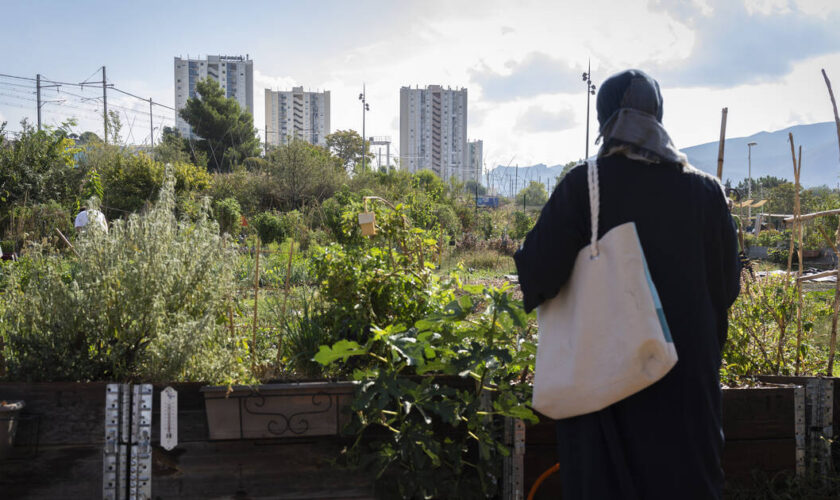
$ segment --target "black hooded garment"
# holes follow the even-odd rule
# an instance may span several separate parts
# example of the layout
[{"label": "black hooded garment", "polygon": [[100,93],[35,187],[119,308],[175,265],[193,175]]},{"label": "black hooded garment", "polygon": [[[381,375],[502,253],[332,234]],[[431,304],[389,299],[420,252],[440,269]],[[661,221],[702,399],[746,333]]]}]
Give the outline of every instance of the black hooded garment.
[{"label": "black hooded garment", "polygon": [[[723,443],[719,373],[722,346],[727,335],[727,310],[738,295],[740,270],[735,230],[721,185],[716,179],[681,162],[648,163],[616,154],[598,158],[601,208],[598,238],[614,227],[631,221],[635,223],[652,279],[658,291],[679,358],[674,368],[659,382],[599,412],[557,421],[559,459],[563,499],[709,499],[722,497],[723,476],[720,459]],[[578,252],[590,243],[590,224],[586,164],[573,168],[557,186],[515,258],[527,312],[554,296],[569,278]]]}]

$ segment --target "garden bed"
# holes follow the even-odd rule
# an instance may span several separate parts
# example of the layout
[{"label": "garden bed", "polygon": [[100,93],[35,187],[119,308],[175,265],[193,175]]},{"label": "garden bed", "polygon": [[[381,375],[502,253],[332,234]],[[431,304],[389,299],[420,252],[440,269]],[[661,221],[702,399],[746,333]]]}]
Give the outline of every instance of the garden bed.
[{"label": "garden bed", "polygon": [[[754,470],[770,476],[780,473],[795,474],[797,467],[795,387],[791,385],[748,388],[723,389],[723,428],[726,440],[723,456],[723,465],[727,486],[750,483]],[[526,441],[524,483],[526,496],[538,477],[556,462],[556,449],[557,443],[554,421],[541,415],[540,423],[526,428]],[[535,498],[556,499],[560,486],[559,477],[555,474],[542,483]]]},{"label": "garden bed", "polygon": [[[247,389],[237,387],[225,403],[219,400],[225,391],[203,389],[201,384],[172,384],[178,392],[178,446],[170,452],[159,447],[159,393],[163,386],[155,386],[153,426],[153,495],[165,498],[215,498],[239,496],[270,496],[274,498],[372,498],[372,482],[363,474],[335,466],[334,462],[348,442],[334,434],[335,422],[317,424],[314,418],[308,422],[313,433],[317,428],[322,435],[285,433],[276,435],[268,430],[271,418],[278,416],[254,415],[243,420],[241,435],[214,441],[207,409],[218,404],[233,404],[237,411],[252,397],[248,407],[264,400],[260,410],[282,412],[291,406],[272,407],[271,398],[278,402],[313,402],[312,394],[329,393],[338,406],[353,393],[351,384],[326,382],[314,384],[271,384],[260,388],[259,396]],[[102,495],[102,450],[104,443],[105,383],[2,383],[0,389],[3,398],[27,401],[21,416],[17,444],[11,457],[0,466],[0,489],[10,497],[43,498],[94,498]],[[753,469],[770,475],[781,472],[793,474],[796,470],[795,388],[779,386],[723,390],[723,423],[727,440],[723,461],[728,483],[748,480]],[[545,419],[527,429],[524,474],[526,495],[537,476],[556,461],[554,423]],[[554,498],[557,486],[556,476],[546,481],[541,489],[544,498]]]}]

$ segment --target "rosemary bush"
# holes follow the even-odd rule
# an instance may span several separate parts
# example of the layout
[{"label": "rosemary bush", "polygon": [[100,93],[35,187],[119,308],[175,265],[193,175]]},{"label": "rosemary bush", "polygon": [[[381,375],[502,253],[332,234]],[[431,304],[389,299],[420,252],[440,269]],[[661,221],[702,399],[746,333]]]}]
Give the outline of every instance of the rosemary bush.
[{"label": "rosemary bush", "polygon": [[94,228],[80,234],[75,243],[76,256],[62,257],[37,247],[28,255],[29,265],[11,267],[6,288],[6,307],[2,317],[8,340],[6,350],[10,377],[14,379],[156,381],[201,380],[212,382],[240,380],[248,375],[243,366],[245,344],[229,337],[224,314],[226,302],[233,292],[233,252],[219,232],[217,223],[210,219],[206,202],[196,222],[177,220],[175,214],[175,178],[168,172],[158,200],[146,213],[115,222],[108,233]]}]

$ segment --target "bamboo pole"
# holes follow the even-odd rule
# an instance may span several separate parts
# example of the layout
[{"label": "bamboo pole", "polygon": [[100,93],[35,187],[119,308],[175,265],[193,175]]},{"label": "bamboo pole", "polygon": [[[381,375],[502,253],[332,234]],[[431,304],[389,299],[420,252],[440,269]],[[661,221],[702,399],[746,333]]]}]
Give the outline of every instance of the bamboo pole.
[{"label": "bamboo pole", "polygon": [[[837,330],[838,322],[838,314],[840,314],[840,261],[838,261],[837,268],[834,272],[839,277],[835,283],[835,289],[833,305],[833,309],[829,348],[829,353],[827,365],[826,376],[833,376],[834,359],[836,351]],[[838,255],[837,250],[840,246],[840,225],[839,223],[835,238],[835,243],[833,247],[836,256],[840,259],[840,255]]]},{"label": "bamboo pole", "polygon": [[260,239],[257,237],[256,248],[254,280],[254,309],[252,329],[251,355],[252,375],[256,370],[256,349],[257,335],[258,313],[259,274],[260,246]]},{"label": "bamboo pole", "polygon": [[717,176],[720,181],[722,181],[722,175],[724,159],[725,134],[727,117],[728,111],[728,107],[723,107],[722,112],[720,133],[719,148],[717,168]]},{"label": "bamboo pole", "polygon": [[54,228],[66,245],[72,250],[77,257],[81,256],[79,254],[74,247],[61,231],[57,228]]},{"label": "bamboo pole", "polygon": [[[836,215],[840,214],[840,209],[833,209],[824,211],[809,213],[810,214],[801,215],[799,218],[800,221],[806,221],[815,218],[826,216]],[[794,216],[790,216],[783,219],[785,224],[792,224],[794,221]]]},{"label": "bamboo pole", "polygon": [[831,270],[817,273],[803,276],[796,279],[803,282],[810,281],[826,277],[836,276],[838,272],[835,268],[835,270]]},{"label": "bamboo pole", "polygon": [[828,89],[830,99],[832,103],[836,126],[837,130],[838,140],[838,147],[840,147],[840,115],[838,115],[838,110],[835,98],[833,92],[832,88],[831,83],[824,69],[821,70]]},{"label": "bamboo pole", "polygon": [[800,350],[803,332],[802,329],[802,310],[803,306],[802,285],[800,279],[803,274],[803,225],[801,219],[801,200],[799,195],[802,154],[802,148],[800,144],[799,149],[799,154],[798,163],[796,158],[793,134],[789,133],[794,171],[795,184],[794,203],[794,231],[798,244],[797,252],[798,268],[796,285],[797,291],[797,333],[795,353],[795,375],[799,376],[801,363]]},{"label": "bamboo pole", "polygon": [[295,242],[293,239],[290,241],[289,258],[288,256],[287,272],[285,277],[284,294],[284,298],[282,310],[282,315],[285,316],[286,312],[287,303],[290,287],[290,277],[293,257]]},{"label": "bamboo pole", "polygon": [[[840,225],[839,223],[835,239],[834,252],[838,259],[837,269],[838,275],[838,279],[835,285],[835,291],[833,307],[832,324],[830,336],[829,356],[827,366],[826,376],[833,376],[834,357],[836,353],[836,349],[838,318],[840,314],[840,255],[837,250],[840,248]],[[828,90],[833,109],[838,139],[838,147],[840,147],[840,117],[830,81],[824,69],[821,70]]]}]

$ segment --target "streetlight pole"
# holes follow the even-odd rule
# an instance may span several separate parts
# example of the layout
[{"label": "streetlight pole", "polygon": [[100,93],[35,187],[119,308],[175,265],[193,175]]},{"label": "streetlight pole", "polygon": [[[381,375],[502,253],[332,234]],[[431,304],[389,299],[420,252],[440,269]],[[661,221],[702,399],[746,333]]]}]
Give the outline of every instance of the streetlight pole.
[{"label": "streetlight pole", "polygon": [[582,74],[582,80],[586,83],[587,101],[586,124],[586,137],[585,160],[589,157],[588,151],[589,145],[589,133],[590,125],[589,127],[590,109],[590,96],[595,94],[596,86],[591,81],[591,63],[588,59],[588,70]]},{"label": "streetlight pole", "polygon": [[[747,199],[750,200],[752,199],[751,190],[751,148],[757,144],[757,142],[750,142],[746,145],[748,145],[748,194]],[[751,205],[748,208],[748,222],[751,221]],[[752,203],[749,204],[752,205]]]},{"label": "streetlight pole", "polygon": [[365,85],[363,82],[363,92],[359,94],[359,99],[362,103],[363,119],[362,144],[363,148],[362,155],[362,171],[366,171],[367,137],[366,139],[365,121],[365,117],[366,113],[369,109],[369,106],[366,101],[366,94]]}]

